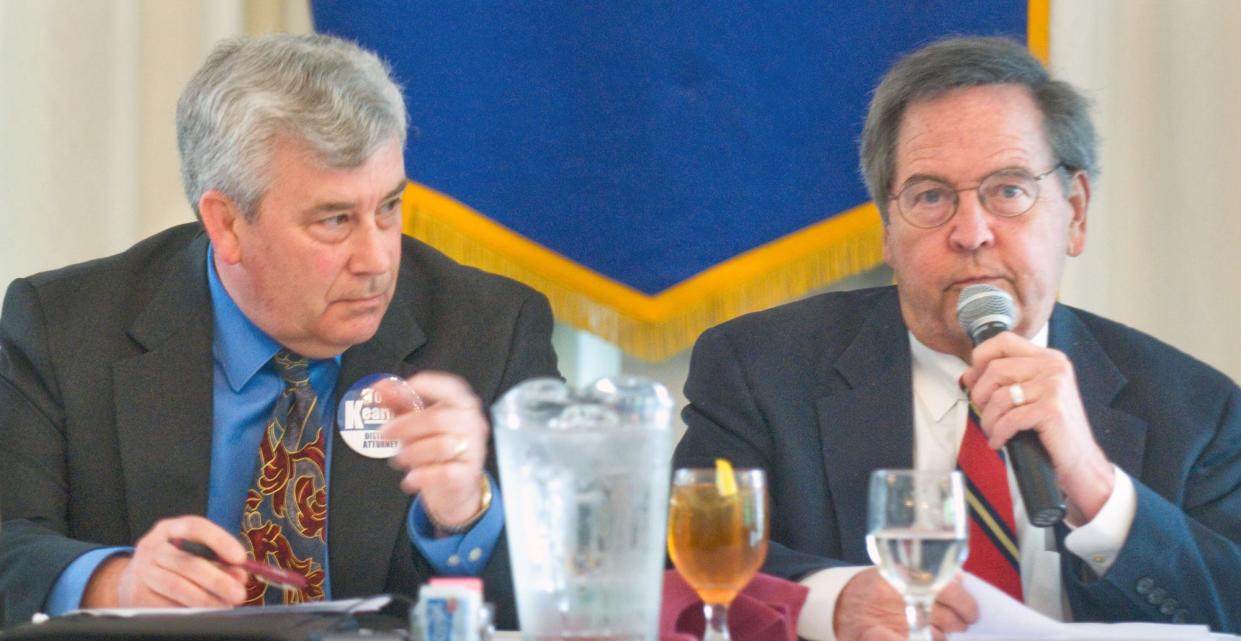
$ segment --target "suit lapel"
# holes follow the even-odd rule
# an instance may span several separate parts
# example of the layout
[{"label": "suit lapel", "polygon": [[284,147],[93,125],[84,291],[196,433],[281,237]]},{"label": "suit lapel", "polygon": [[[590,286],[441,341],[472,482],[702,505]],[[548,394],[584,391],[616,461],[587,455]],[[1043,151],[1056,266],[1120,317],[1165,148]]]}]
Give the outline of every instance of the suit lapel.
[{"label": "suit lapel", "polygon": [[179,514],[206,515],[212,431],[212,392],[213,386],[211,306],[205,271],[207,239],[200,232],[175,261],[154,295],[128,331],[131,337],[148,351],[112,365],[117,430],[126,492],[130,531],[135,536],[145,532],[161,517]]},{"label": "suit lapel", "polygon": [[873,309],[853,341],[834,364],[845,385],[817,401],[816,407],[828,485],[844,548],[841,552],[844,559],[853,562],[868,562],[864,545],[869,474],[877,468],[912,468],[913,430],[911,364],[907,331],[902,321],[896,292],[893,288]]},{"label": "suit lapel", "polygon": [[[1067,354],[1073,364],[1081,398],[1095,439],[1111,461],[1136,479],[1140,475],[1146,438],[1147,424],[1144,420],[1111,406],[1126,384],[1127,380],[1096,340],[1093,334],[1078,315],[1065,306],[1057,305],[1050,321],[1049,345]],[[1061,568],[1062,584],[1067,592],[1070,612],[1077,612],[1082,606],[1081,582],[1090,573],[1086,565],[1065,550],[1064,540],[1068,533],[1068,526],[1062,523],[1055,527],[1056,544],[1062,555]],[[1074,574],[1079,574],[1077,581],[1068,578]]]},{"label": "suit lapel", "polygon": [[[399,541],[411,499],[398,486],[403,475],[390,467],[386,460],[367,458],[351,450],[334,428],[329,496],[328,542],[333,593],[340,595],[383,593],[396,545],[411,545],[408,541]],[[418,293],[426,290],[419,274],[409,266],[402,268],[394,300],[374,338],[343,353],[335,398],[339,402],[345,390],[360,378],[375,373],[393,373],[406,378],[415,371],[414,352],[426,342],[426,336],[410,310],[420,309],[423,302]]]},{"label": "suit lapel", "polygon": [[1083,321],[1069,308],[1057,304],[1050,323],[1049,344],[1067,354],[1073,364],[1082,400],[1096,440],[1111,461],[1135,478],[1141,473],[1146,436],[1147,424],[1144,420],[1111,406],[1128,381],[1099,344]]}]

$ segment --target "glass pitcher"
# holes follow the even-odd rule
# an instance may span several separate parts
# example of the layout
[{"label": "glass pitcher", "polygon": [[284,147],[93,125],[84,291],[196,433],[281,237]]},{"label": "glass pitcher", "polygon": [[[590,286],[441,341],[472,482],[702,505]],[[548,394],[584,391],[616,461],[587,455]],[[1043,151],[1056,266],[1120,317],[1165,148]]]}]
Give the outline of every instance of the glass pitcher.
[{"label": "glass pitcher", "polygon": [[509,546],[522,636],[527,641],[556,639],[656,641],[658,633],[671,453],[670,421],[673,403],[665,387],[640,378],[602,378],[580,392],[555,379],[536,379],[520,384],[505,394],[492,408]]}]

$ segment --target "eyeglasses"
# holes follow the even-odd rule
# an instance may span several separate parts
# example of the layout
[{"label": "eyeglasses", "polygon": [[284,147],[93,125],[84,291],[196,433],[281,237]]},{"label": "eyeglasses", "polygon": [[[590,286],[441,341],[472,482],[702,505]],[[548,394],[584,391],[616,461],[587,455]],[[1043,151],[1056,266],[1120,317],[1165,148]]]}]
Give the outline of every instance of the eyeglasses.
[{"label": "eyeglasses", "polygon": [[1038,175],[1032,175],[1023,170],[1007,169],[990,174],[974,187],[956,189],[942,181],[934,179],[920,179],[907,184],[897,194],[891,194],[890,198],[896,201],[898,211],[905,220],[914,227],[929,229],[938,227],[949,221],[957,212],[960,192],[977,190],[980,203],[989,213],[1001,217],[1017,217],[1029,211],[1038,200],[1040,180],[1065,166],[1061,163]]}]

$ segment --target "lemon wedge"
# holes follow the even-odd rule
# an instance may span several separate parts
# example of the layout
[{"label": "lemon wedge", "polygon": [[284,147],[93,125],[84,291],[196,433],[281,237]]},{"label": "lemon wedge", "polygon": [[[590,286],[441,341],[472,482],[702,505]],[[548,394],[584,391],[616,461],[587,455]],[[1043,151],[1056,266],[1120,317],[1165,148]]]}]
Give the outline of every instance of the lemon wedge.
[{"label": "lemon wedge", "polygon": [[728,460],[721,458],[715,459],[716,471],[716,482],[717,490],[721,497],[730,497],[737,494],[737,488],[735,474],[731,464]]}]

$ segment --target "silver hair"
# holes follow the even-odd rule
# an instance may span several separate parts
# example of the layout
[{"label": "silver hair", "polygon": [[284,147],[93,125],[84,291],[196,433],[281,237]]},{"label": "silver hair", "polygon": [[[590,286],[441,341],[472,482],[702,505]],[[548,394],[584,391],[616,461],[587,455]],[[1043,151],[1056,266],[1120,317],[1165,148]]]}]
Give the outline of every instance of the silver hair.
[{"label": "silver hair", "polygon": [[934,99],[955,88],[1015,83],[1027,87],[1044,118],[1044,132],[1057,162],[1069,171],[1060,173],[1062,183],[1067,187],[1070,173],[1082,170],[1092,177],[1097,175],[1097,139],[1086,98],[1068,83],[1052,79],[1043,65],[1018,43],[999,37],[959,37],[938,41],[901,59],[883,77],[872,98],[860,144],[860,168],[868,189],[886,224],[888,220],[889,202],[895,171],[897,145],[902,118],[908,105]]},{"label": "silver hair", "polygon": [[396,139],[402,146],[406,140],[407,116],[401,89],[392,80],[388,66],[374,54],[350,42],[325,35],[271,34],[252,38],[230,38],[219,43],[187,85],[180,98],[176,114],[178,144],[185,192],[196,213],[201,195],[211,189],[219,190],[235,202],[247,219],[254,220],[259,202],[269,185],[268,166],[275,139],[288,136],[309,146],[318,161],[332,168],[359,167],[382,146]]}]

